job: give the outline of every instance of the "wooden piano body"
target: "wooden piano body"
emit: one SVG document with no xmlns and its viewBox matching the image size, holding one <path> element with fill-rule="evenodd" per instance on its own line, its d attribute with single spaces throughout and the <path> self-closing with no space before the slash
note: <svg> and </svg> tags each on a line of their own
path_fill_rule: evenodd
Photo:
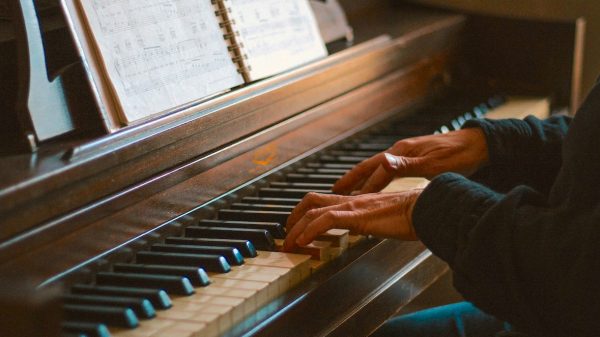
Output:
<svg viewBox="0 0 600 337">
<path fill-rule="evenodd" d="M 300 163 L 312 160 L 324 149 L 388 119 L 427 113 L 422 108 L 442 94 L 481 97 L 496 93 L 546 96 L 552 98 L 554 107 L 576 107 L 579 101 L 578 93 L 581 22 L 539 22 L 449 13 L 388 1 L 344 1 L 356 38 L 355 45 L 332 44 L 329 58 L 247 86 L 183 111 L 108 135 L 84 131 L 42 145 L 36 154 L 8 154 L 0 156 L 0 275 L 6 284 L 25 281 L 37 287 L 37 293 L 44 293 L 57 284 L 67 289 L 73 283 L 92 283 L 96 272 L 110 270 L 113 263 L 133 260 L 136 252 L 167 236 L 180 235 L 186 226 L 213 217 L 217 210 L 279 179 Z M 369 334 L 448 270 L 446 266 L 420 243 L 369 238 L 242 320 L 219 332 L 225 335 L 306 336 L 361 336 Z M 5 112 L 17 96 L 10 88 L 2 98 Z M 538 41 L 550 35 L 554 36 L 552 46 Z M 1 72 L 8 74 L 12 65 L 9 57 Z M 82 99 L 79 105 L 94 105 Z M 14 41 L 3 42 L 11 48 Z M 50 34 L 65 34 L 60 30 Z"/>
</svg>

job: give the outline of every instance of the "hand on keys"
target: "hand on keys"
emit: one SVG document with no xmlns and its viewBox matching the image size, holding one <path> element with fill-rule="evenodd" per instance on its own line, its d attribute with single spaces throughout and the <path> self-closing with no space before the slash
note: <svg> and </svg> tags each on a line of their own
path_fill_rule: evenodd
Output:
<svg viewBox="0 0 600 337">
<path fill-rule="evenodd" d="M 430 179 L 444 172 L 454 172 L 467 176 L 472 174 L 488 162 L 488 149 L 484 134 L 480 128 L 470 128 L 445 134 L 431 135 L 404 139 L 397 142 L 389 149 L 361 162 L 339 179 L 333 187 L 333 192 L 340 194 L 360 194 L 378 192 L 386 186 L 396 177 L 424 177 Z"/>
<path fill-rule="evenodd" d="M 407 240 L 417 240 L 412 223 L 412 210 L 416 201 L 422 190 L 415 189 L 406 192 L 378 193 L 349 196 L 332 195 L 313 193 L 309 193 L 292 212 L 287 222 L 288 233 L 284 245 L 284 251 L 293 251 L 296 246 L 302 246 L 308 244 L 321 234 L 333 228 L 349 229 L 352 233 Z"/>
</svg>

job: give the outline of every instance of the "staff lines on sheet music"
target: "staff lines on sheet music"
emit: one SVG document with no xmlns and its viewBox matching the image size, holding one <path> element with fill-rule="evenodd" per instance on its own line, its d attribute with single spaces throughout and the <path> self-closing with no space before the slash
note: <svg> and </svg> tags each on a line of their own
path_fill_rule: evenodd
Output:
<svg viewBox="0 0 600 337">
<path fill-rule="evenodd" d="M 173 22 L 189 17 L 201 10 L 200 4 L 178 5 L 174 3 L 181 3 L 176 0 L 168 0 L 160 1 L 160 3 L 148 4 L 144 1 L 120 0 L 94 0 L 93 7 L 97 17 L 100 18 L 100 26 L 104 34 L 118 34 L 127 31 L 135 30 L 160 23 Z"/>
<path fill-rule="evenodd" d="M 215 67 L 215 62 L 202 62 L 198 63 L 192 63 L 188 64 L 187 70 L 174 73 L 170 73 L 156 78 L 156 74 L 151 72 L 138 72 L 127 75 L 128 79 L 137 78 L 144 78 L 147 80 L 128 82 L 137 84 L 124 85 L 125 94 L 129 96 L 136 96 L 144 93 L 159 92 L 170 85 L 195 78 L 206 78 L 207 73 L 216 72 Z M 217 79 L 207 81 L 208 86 L 213 86 L 219 82 L 227 80 L 226 78 L 215 78 Z M 202 73 L 195 70 L 199 69 Z M 226 61 L 224 58 L 223 63 Z"/>
<path fill-rule="evenodd" d="M 112 86 L 117 95 L 120 118 L 128 122 L 166 111 L 206 96 L 225 90 L 243 83 L 243 79 L 238 72 L 237 66 L 233 63 L 216 16 L 214 12 L 215 8 L 210 0 L 79 0 L 83 9 L 97 44 Z"/>
</svg>

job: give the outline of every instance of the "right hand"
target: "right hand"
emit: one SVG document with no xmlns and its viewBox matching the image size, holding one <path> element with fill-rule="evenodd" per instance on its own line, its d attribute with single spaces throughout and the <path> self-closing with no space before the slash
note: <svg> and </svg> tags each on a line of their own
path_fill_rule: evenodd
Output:
<svg viewBox="0 0 600 337">
<path fill-rule="evenodd" d="M 444 172 L 453 172 L 468 176 L 474 173 L 489 161 L 488 149 L 483 131 L 479 128 L 469 128 L 444 134 L 432 135 L 403 139 L 397 142 L 389 149 L 359 163 L 336 182 L 332 189 L 337 194 L 360 194 L 378 192 L 390 183 L 394 177 L 424 177 L 430 179 Z"/>
</svg>

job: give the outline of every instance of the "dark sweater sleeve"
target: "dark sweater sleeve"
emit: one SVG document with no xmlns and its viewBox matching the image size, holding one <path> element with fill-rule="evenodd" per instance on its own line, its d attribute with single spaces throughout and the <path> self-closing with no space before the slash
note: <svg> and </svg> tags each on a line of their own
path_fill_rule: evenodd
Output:
<svg viewBox="0 0 600 337">
<path fill-rule="evenodd" d="M 471 120 L 464 124 L 464 128 L 480 127 L 483 131 L 488 145 L 490 164 L 473 175 L 471 179 L 491 187 L 495 190 L 505 192 L 520 184 L 531 186 L 541 192 L 546 193 L 556 177 L 562 161 L 561 154 L 561 146 L 572 118 L 563 116 L 553 117 L 543 121 L 531 116 L 523 120 L 515 119 L 494 120 L 484 119 Z"/>
<path fill-rule="evenodd" d="M 600 258 L 596 247 L 600 238 L 600 209 L 571 209 L 561 204 L 549 205 L 547 196 L 527 186 L 516 187 L 507 194 L 499 194 L 484 186 L 455 174 L 449 173 L 435 177 L 419 198 L 413 212 L 413 221 L 417 235 L 433 253 L 445 260 L 454 272 L 454 285 L 465 298 L 484 310 L 536 336 L 591 336 L 600 330 L 600 322 L 597 318 L 600 298 Z"/>
</svg>

